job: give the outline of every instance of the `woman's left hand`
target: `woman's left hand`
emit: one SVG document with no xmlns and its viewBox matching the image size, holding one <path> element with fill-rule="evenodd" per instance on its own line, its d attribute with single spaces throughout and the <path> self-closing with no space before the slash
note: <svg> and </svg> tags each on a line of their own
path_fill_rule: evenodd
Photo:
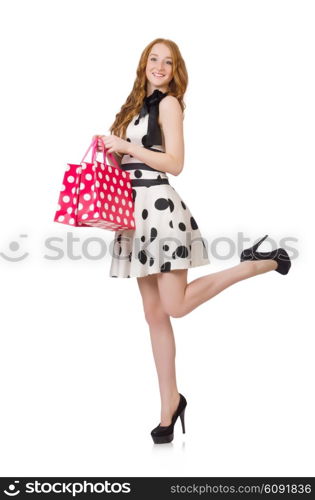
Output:
<svg viewBox="0 0 315 500">
<path fill-rule="evenodd" d="M 128 152 L 128 148 L 130 144 L 129 142 L 115 135 L 111 134 L 112 135 L 104 135 L 100 136 L 100 137 L 109 153 L 118 153 L 127 154 Z"/>
</svg>

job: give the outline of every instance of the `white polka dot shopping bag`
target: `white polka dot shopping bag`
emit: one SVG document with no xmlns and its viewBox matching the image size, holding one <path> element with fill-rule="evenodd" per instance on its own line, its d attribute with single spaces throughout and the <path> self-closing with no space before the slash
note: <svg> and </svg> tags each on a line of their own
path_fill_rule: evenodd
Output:
<svg viewBox="0 0 315 500">
<path fill-rule="evenodd" d="M 130 173 L 121 169 L 113 154 L 107 152 L 103 143 L 103 163 L 96 159 L 98 138 L 94 138 L 79 165 L 68 163 L 59 197 L 58 207 L 53 221 L 74 226 L 93 226 L 114 231 L 122 229 L 135 229 L 134 208 L 130 178 Z M 84 162 L 85 158 L 92 147 L 92 162 Z M 106 164 L 106 153 L 114 164 L 114 166 Z"/>
</svg>

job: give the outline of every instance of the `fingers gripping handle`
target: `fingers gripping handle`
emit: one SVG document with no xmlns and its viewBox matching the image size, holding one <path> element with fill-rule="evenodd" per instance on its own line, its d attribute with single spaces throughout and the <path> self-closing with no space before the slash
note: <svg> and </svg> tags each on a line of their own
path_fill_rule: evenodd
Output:
<svg viewBox="0 0 315 500">
<path fill-rule="evenodd" d="M 96 137 L 97 138 L 93 139 L 91 143 L 83 157 L 81 161 L 81 163 L 83 162 L 91 148 L 92 148 L 92 163 L 94 163 L 96 158 L 97 152 L 97 148 L 98 138 Z M 101 139 L 101 143 L 103 152 L 103 163 L 106 164 L 106 154 L 112 161 L 117 168 L 120 168 L 119 164 L 118 164 L 116 159 L 112 153 L 108 153 L 108 151 L 105 147 L 104 143 Z"/>
<path fill-rule="evenodd" d="M 84 161 L 87 155 L 91 148 L 92 148 L 92 163 L 94 163 L 96 158 L 98 138 L 96 137 L 97 138 L 93 139 L 91 143 L 83 157 L 81 161 L 81 163 Z M 103 147 L 103 153 L 104 165 L 106 162 L 106 150 L 102 140 L 101 142 Z"/>
</svg>

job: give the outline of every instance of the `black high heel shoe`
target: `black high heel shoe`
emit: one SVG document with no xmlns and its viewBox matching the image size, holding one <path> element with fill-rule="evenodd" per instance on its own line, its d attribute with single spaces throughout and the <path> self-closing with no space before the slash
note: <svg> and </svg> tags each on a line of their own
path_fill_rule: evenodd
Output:
<svg viewBox="0 0 315 500">
<path fill-rule="evenodd" d="M 164 443 L 168 443 L 172 441 L 174 436 L 174 426 L 179 415 L 181 420 L 182 432 L 185 433 L 185 423 L 184 419 L 185 411 L 187 404 L 185 397 L 180 393 L 180 400 L 177 408 L 174 414 L 173 413 L 171 424 L 168 426 L 161 426 L 160 424 L 151 431 L 151 435 L 154 443 L 159 444 Z"/>
<path fill-rule="evenodd" d="M 291 261 L 289 256 L 285 249 L 279 248 L 270 252 L 258 252 L 256 251 L 259 246 L 269 235 L 265 235 L 263 238 L 250 248 L 243 250 L 240 256 L 240 261 L 253 260 L 275 260 L 279 266 L 274 270 L 285 276 L 288 273 L 291 266 Z"/>
</svg>

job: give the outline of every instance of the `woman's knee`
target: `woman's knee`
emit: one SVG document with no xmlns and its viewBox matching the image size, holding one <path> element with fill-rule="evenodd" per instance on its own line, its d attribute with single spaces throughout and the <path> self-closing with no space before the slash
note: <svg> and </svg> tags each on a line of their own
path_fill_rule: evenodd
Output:
<svg viewBox="0 0 315 500">
<path fill-rule="evenodd" d="M 144 314 L 146 322 L 150 325 L 153 325 L 160 324 L 168 320 L 169 316 L 159 304 L 153 303 L 152 304 L 146 305 L 144 308 Z"/>
<path fill-rule="evenodd" d="M 151 325 L 158 324 L 166 320 L 168 316 L 166 312 L 164 311 L 160 296 L 155 275 L 140 279 L 138 281 L 142 297 L 144 314 L 146 322 Z"/>
<path fill-rule="evenodd" d="M 174 318 L 179 318 L 185 315 L 185 314 L 181 306 L 173 304 L 171 306 L 171 304 L 169 305 L 165 305 L 164 310 L 167 315 Z"/>
<path fill-rule="evenodd" d="M 169 316 L 176 318 L 182 317 L 185 314 L 184 309 L 184 303 L 185 291 L 187 284 L 187 269 L 180 269 L 167 273 L 162 273 L 158 274 L 157 280 L 162 306 L 165 312 Z"/>
</svg>

